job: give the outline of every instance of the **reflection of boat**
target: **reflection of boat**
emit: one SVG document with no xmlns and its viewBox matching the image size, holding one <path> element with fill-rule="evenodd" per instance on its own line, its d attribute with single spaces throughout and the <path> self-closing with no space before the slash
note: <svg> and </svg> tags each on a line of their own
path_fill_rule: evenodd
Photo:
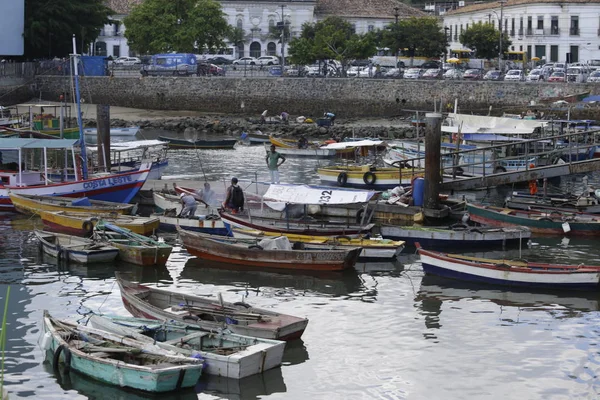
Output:
<svg viewBox="0 0 600 400">
<path fill-rule="evenodd" d="M 241 379 L 235 379 L 218 376 L 208 375 L 203 375 L 196 386 L 195 390 L 199 393 L 208 394 L 214 394 L 216 397 L 231 400 L 255 399 L 277 393 L 285 393 L 287 390 L 283 377 L 281 368 L 276 368 L 264 372 L 264 373 L 251 376 Z"/>
<path fill-rule="evenodd" d="M 268 272 L 257 270 L 240 270 L 236 265 L 230 265 L 220 262 L 201 260 L 194 258 L 189 258 L 180 274 L 181 278 L 190 279 L 200 283 L 222 286 L 238 285 L 255 288 L 270 287 L 300 292 L 319 293 L 327 295 L 342 296 L 359 291 L 361 287 L 361 282 L 355 270 L 349 269 L 342 272 L 318 272 L 285 270 L 287 271 Z"/>
<path fill-rule="evenodd" d="M 190 357 L 186 357 L 179 353 L 167 353 L 156 346 L 143 343 L 110 333 L 52 318 L 47 311 L 44 311 L 43 324 L 44 334 L 42 344 L 43 349 L 53 351 L 52 363 L 54 368 L 58 367 L 60 360 L 74 370 L 109 384 L 152 392 L 167 392 L 189 387 L 194 387 L 202 372 L 203 364 L 201 360 Z"/>
<path fill-rule="evenodd" d="M 520 287 L 571 290 L 597 290 L 600 280 L 600 267 L 583 265 L 547 264 L 529 262 L 525 260 L 493 259 L 474 257 L 456 254 L 450 254 L 427 250 L 420 247 L 417 242 L 417 248 L 421 259 L 422 267 L 425 273 L 459 280 L 509 286 L 516 286 Z"/>
<path fill-rule="evenodd" d="M 441 277 L 426 275 L 422 280 L 420 289 L 417 295 L 417 301 L 426 298 L 436 298 L 442 301 L 454 301 L 462 299 L 479 299 L 492 302 L 501 306 L 524 307 L 541 307 L 548 306 L 552 311 L 556 310 L 556 304 L 572 310 L 586 311 L 600 311 L 600 297 L 595 293 L 544 292 L 526 291 L 481 288 L 480 285 L 472 284 Z M 570 314 L 562 314 L 567 318 Z"/>
<path fill-rule="evenodd" d="M 126 275 L 134 281 L 142 283 L 159 283 L 168 284 L 173 282 L 173 279 L 169 271 L 165 265 L 157 266 L 142 266 L 124 262 L 122 260 L 117 262 L 117 268 L 119 272 Z M 113 271 L 111 271 L 111 278 L 115 275 Z"/>
<path fill-rule="evenodd" d="M 128 311 L 134 316 L 155 319 L 171 319 L 182 322 L 196 324 L 206 330 L 219 331 L 225 327 L 238 334 L 249 336 L 261 337 L 269 339 L 290 340 L 300 338 L 308 323 L 307 319 L 279 313 L 269 310 L 252 307 L 246 303 L 215 302 L 209 298 L 141 285 L 124 280 L 120 275 L 116 273 L 123 303 Z"/>
</svg>

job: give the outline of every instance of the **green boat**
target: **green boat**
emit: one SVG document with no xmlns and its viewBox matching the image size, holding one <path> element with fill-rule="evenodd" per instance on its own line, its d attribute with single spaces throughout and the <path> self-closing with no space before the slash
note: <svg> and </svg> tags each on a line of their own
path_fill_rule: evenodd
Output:
<svg viewBox="0 0 600 400">
<path fill-rule="evenodd" d="M 471 204 L 467 204 L 470 220 L 479 223 L 487 225 L 503 227 L 514 226 L 521 226 L 528 227 L 533 233 L 574 236 L 587 235 L 600 235 L 600 216 L 586 214 L 551 211 L 547 212 L 541 211 L 507 209 L 499 207 Z"/>
<path fill-rule="evenodd" d="M 66 370 L 71 369 L 100 381 L 117 386 L 158 393 L 174 391 L 195 386 L 202 372 L 203 364 L 202 360 L 174 352 L 169 352 L 157 346 L 96 329 L 53 318 L 44 310 L 43 323 L 44 334 L 42 340 L 42 349 L 51 351 L 53 368 L 57 369 L 60 363 L 65 364 Z"/>
</svg>

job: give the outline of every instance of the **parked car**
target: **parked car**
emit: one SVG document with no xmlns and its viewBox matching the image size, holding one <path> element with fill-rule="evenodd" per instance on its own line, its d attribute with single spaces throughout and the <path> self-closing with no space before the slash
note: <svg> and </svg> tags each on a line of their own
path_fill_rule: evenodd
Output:
<svg viewBox="0 0 600 400">
<path fill-rule="evenodd" d="M 359 72 L 365 67 L 354 66 L 352 66 L 346 71 L 346 75 L 349 77 L 357 77 L 359 76 Z"/>
<path fill-rule="evenodd" d="M 198 62 L 197 71 L 197 76 L 224 76 L 225 72 L 224 68 L 214 64 L 205 61 L 201 61 L 203 62 Z"/>
<path fill-rule="evenodd" d="M 443 77 L 443 70 L 440 68 L 431 68 L 433 69 L 428 69 L 423 73 L 422 78 L 425 79 L 442 79 Z"/>
<path fill-rule="evenodd" d="M 371 65 L 372 66 L 368 66 L 361 69 L 358 74 L 358 77 L 363 77 L 372 78 L 376 76 L 377 70 L 375 66 Z"/>
<path fill-rule="evenodd" d="M 411 68 L 407 70 L 404 73 L 403 77 L 406 79 L 419 79 L 423 76 L 424 72 L 424 70 L 420 68 Z"/>
<path fill-rule="evenodd" d="M 265 66 L 278 65 L 279 65 L 279 58 L 275 56 L 262 56 L 257 59 L 257 65 Z"/>
<path fill-rule="evenodd" d="M 431 69 L 437 69 L 441 68 L 441 63 L 437 61 L 428 61 L 420 65 L 420 68 L 424 70 Z"/>
<path fill-rule="evenodd" d="M 468 80 L 481 80 L 483 77 L 483 71 L 480 69 L 475 69 L 477 68 L 473 69 L 468 69 L 464 72 L 463 77 L 463 79 Z"/>
<path fill-rule="evenodd" d="M 463 74 L 461 70 L 457 68 L 453 68 L 448 70 L 444 73 L 444 79 L 451 80 L 458 80 L 462 79 L 463 75 Z"/>
<path fill-rule="evenodd" d="M 142 62 L 140 58 L 136 57 L 119 57 L 112 62 L 116 65 L 130 66 L 132 65 L 141 64 Z"/>
<path fill-rule="evenodd" d="M 566 77 L 566 73 L 563 71 L 555 71 L 557 72 L 553 72 L 551 76 L 549 77 L 548 82 L 565 82 Z"/>
<path fill-rule="evenodd" d="M 529 74 L 527 75 L 526 80 L 528 82 L 533 82 L 544 81 L 545 77 L 543 76 L 542 69 L 538 68 L 531 70 Z"/>
<path fill-rule="evenodd" d="M 403 76 L 403 69 L 399 68 L 390 68 L 383 74 L 384 78 L 392 78 L 396 79 L 404 77 Z"/>
<path fill-rule="evenodd" d="M 240 65 L 252 65 L 250 66 L 258 65 L 258 60 L 254 57 L 242 57 L 238 59 L 233 61 L 232 63 L 234 67 Z"/>
<path fill-rule="evenodd" d="M 518 69 L 513 69 L 508 71 L 504 77 L 504 81 L 524 81 L 525 77 L 523 71 Z"/>
<path fill-rule="evenodd" d="M 285 69 L 285 74 L 286 76 L 295 77 L 301 77 L 306 76 L 308 69 L 306 66 L 296 65 L 292 65 L 290 66 L 286 66 Z"/>
<path fill-rule="evenodd" d="M 217 56 L 217 57 L 207 59 L 206 62 L 217 65 L 230 65 L 234 62 L 233 61 L 227 58 L 221 56 Z"/>
<path fill-rule="evenodd" d="M 600 82 L 600 70 L 595 70 L 597 71 L 593 71 L 588 78 L 588 82 L 595 83 Z"/>
<path fill-rule="evenodd" d="M 483 80 L 492 81 L 499 81 L 503 80 L 503 75 L 501 71 L 497 70 L 490 70 L 483 76 Z"/>
</svg>

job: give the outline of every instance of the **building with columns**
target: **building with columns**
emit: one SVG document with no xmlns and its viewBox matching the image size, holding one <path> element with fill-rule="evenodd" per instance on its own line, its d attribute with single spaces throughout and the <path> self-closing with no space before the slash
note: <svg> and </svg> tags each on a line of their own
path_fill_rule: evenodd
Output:
<svg viewBox="0 0 600 400">
<path fill-rule="evenodd" d="M 509 37 L 512 43 L 509 51 L 525 51 L 529 59 L 537 57 L 548 62 L 584 62 L 595 59 L 600 59 L 600 1 L 582 0 L 510 0 L 468 5 L 443 14 L 443 24 L 448 34 L 451 49 L 462 49 L 459 38 L 461 32 L 477 22 L 491 23 L 496 27 L 502 26 L 503 37 Z"/>
</svg>

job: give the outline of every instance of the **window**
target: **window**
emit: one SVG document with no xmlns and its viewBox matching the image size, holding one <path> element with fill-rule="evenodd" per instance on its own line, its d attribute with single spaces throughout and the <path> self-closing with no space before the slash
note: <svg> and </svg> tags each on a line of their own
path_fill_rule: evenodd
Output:
<svg viewBox="0 0 600 400">
<path fill-rule="evenodd" d="M 558 16 L 551 16 L 551 35 L 557 35 L 559 34 L 559 30 L 558 23 L 559 23 Z"/>
<path fill-rule="evenodd" d="M 237 28 L 242 29 L 243 29 L 243 20 L 240 18 L 238 18 L 237 21 Z"/>
<path fill-rule="evenodd" d="M 515 18 L 512 18 L 511 23 L 511 29 L 510 34 L 511 36 L 515 36 Z"/>
<path fill-rule="evenodd" d="M 469 26 L 468 23 L 466 23 L 465 28 L 465 30 L 468 30 Z"/>
<path fill-rule="evenodd" d="M 455 25 L 455 27 L 454 32 L 455 30 L 454 39 L 455 41 L 458 40 L 458 25 Z"/>
<path fill-rule="evenodd" d="M 532 47 L 533 46 L 529 45 L 527 47 L 527 58 L 530 59 L 531 59 L 532 55 Z"/>
<path fill-rule="evenodd" d="M 550 48 L 550 62 L 558 62 L 558 45 L 551 45 Z"/>
<path fill-rule="evenodd" d="M 113 45 L 113 57 L 117 58 L 120 57 L 120 45 Z"/>
<path fill-rule="evenodd" d="M 579 35 L 579 20 L 578 16 L 571 16 L 570 35 Z"/>
<path fill-rule="evenodd" d="M 538 16 L 537 19 L 537 29 L 539 30 L 543 30 L 544 28 L 544 17 L 542 16 Z"/>
<path fill-rule="evenodd" d="M 254 57 L 257 58 L 261 56 L 261 44 L 257 42 L 253 42 L 250 46 L 250 57 Z"/>
<path fill-rule="evenodd" d="M 369 33 L 370 32 L 374 31 L 374 25 L 368 25 L 367 29 Z"/>
<path fill-rule="evenodd" d="M 570 55 L 571 53 L 570 61 L 568 62 L 572 63 L 579 62 L 579 46 L 570 46 Z"/>
<path fill-rule="evenodd" d="M 523 22 L 523 17 L 520 17 L 519 35 L 520 36 L 524 35 L 523 34 L 523 30 L 524 26 Z"/>
<path fill-rule="evenodd" d="M 519 51 L 523 51 L 523 47 L 521 44 L 519 47 Z"/>
<path fill-rule="evenodd" d="M 274 19 L 270 18 L 272 19 L 269 19 L 269 27 L 271 27 L 275 26 L 275 22 Z"/>
<path fill-rule="evenodd" d="M 508 31 L 508 19 L 505 19 L 504 22 L 504 32 Z"/>
<path fill-rule="evenodd" d="M 463 26 L 461 23 L 460 28 L 460 32 L 462 35 L 463 30 Z"/>
<path fill-rule="evenodd" d="M 527 18 L 527 30 L 531 30 L 533 29 L 532 26 L 532 18 L 533 17 L 529 16 Z"/>
<path fill-rule="evenodd" d="M 535 48 L 535 56 L 541 59 L 544 59 L 546 55 L 546 46 L 544 45 L 536 45 Z"/>
<path fill-rule="evenodd" d="M 274 56 L 276 56 L 276 44 L 273 42 L 269 42 L 267 45 L 267 55 Z"/>
<path fill-rule="evenodd" d="M 449 29 L 448 34 L 449 32 L 449 36 L 448 39 L 450 40 L 452 37 L 452 26 L 450 26 Z"/>
</svg>

